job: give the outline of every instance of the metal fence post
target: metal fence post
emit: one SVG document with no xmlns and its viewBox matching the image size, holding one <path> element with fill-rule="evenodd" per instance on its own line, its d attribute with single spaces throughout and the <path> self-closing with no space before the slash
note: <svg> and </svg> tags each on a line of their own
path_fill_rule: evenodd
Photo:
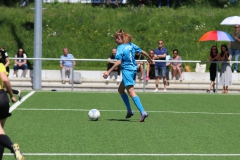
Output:
<svg viewBox="0 0 240 160">
<path fill-rule="evenodd" d="M 143 86 L 143 92 L 145 92 L 145 90 L 146 78 L 145 79 L 146 75 L 145 69 L 146 65 L 145 61 L 143 61 L 143 71 L 144 69 L 143 78 L 144 81 Z"/>
<path fill-rule="evenodd" d="M 74 91 L 74 60 L 71 62 L 73 62 L 72 65 L 73 63 L 72 70 L 72 78 L 71 91 Z"/>
</svg>

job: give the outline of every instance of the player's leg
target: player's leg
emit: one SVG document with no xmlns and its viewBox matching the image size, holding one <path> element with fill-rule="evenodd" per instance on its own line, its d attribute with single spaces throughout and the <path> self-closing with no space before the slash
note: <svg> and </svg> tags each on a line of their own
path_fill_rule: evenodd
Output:
<svg viewBox="0 0 240 160">
<path fill-rule="evenodd" d="M 5 119 L 0 120 L 0 145 L 4 146 L 10 150 L 11 150 L 13 154 L 12 144 L 13 144 L 10 139 L 6 134 L 5 136 L 5 132 L 3 128 L 6 121 L 6 117 Z"/>
<path fill-rule="evenodd" d="M 2 160 L 3 155 L 4 151 L 4 146 L 0 145 L 0 160 Z"/>
<path fill-rule="evenodd" d="M 134 115 L 134 114 L 131 108 L 128 96 L 125 92 L 126 85 L 133 84 L 133 83 L 135 84 L 134 80 L 132 79 L 136 77 L 133 77 L 134 75 L 136 76 L 136 72 L 132 77 L 131 73 L 131 72 L 123 70 L 122 73 L 122 81 L 120 85 L 119 86 L 118 91 L 122 98 L 127 109 L 127 113 L 126 118 L 129 118 Z"/>
<path fill-rule="evenodd" d="M 144 120 L 148 115 L 145 111 L 140 100 L 140 99 L 135 92 L 134 88 L 135 82 L 134 80 L 136 76 L 136 72 L 134 71 L 128 71 L 126 72 L 122 72 L 126 74 L 122 74 L 124 75 L 124 79 L 123 80 L 125 88 L 126 88 L 129 95 L 132 99 L 135 105 L 138 109 L 140 111 L 141 117 L 140 122 L 143 122 Z"/>
<path fill-rule="evenodd" d="M 18 147 L 17 151 L 15 148 L 14 150 L 14 145 L 10 139 L 5 133 L 4 128 L 3 130 L 7 117 L 8 117 L 12 114 L 9 113 L 9 102 L 8 97 L 6 92 L 2 91 L 0 91 L 0 147 L 0 152 L 3 152 L 4 149 L 1 147 L 5 147 L 7 148 L 13 153 L 14 153 L 16 158 L 20 160 L 24 160 L 24 158 L 21 153 L 19 147 Z M 0 153 L 1 157 L 3 153 Z"/>
<path fill-rule="evenodd" d="M 121 96 L 122 99 L 127 109 L 127 113 L 126 118 L 131 118 L 129 117 L 133 116 L 133 112 L 131 108 L 128 96 L 125 92 L 125 87 L 123 83 L 122 82 L 119 86 L 118 91 Z"/>
<path fill-rule="evenodd" d="M 137 95 L 135 92 L 134 88 L 133 86 L 129 86 L 125 89 L 127 89 L 129 95 L 132 99 L 135 105 L 138 109 L 140 111 L 141 117 L 140 122 L 144 122 L 144 120 L 148 115 L 144 109 L 139 97 Z"/>
</svg>

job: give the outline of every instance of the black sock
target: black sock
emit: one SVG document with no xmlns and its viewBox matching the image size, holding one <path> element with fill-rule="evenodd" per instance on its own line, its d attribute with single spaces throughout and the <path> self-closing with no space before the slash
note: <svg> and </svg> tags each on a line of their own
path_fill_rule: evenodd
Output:
<svg viewBox="0 0 240 160">
<path fill-rule="evenodd" d="M 18 94 L 20 92 L 18 90 L 12 89 L 13 94 Z"/>
<path fill-rule="evenodd" d="M 13 153 L 14 153 L 14 151 L 12 147 L 13 144 L 9 137 L 6 135 L 1 134 L 0 137 L 0 145 L 1 145 L 7 148 Z"/>
<path fill-rule="evenodd" d="M 0 160 L 2 160 L 3 155 L 4 151 L 4 148 L 1 144 L 0 147 Z"/>
</svg>

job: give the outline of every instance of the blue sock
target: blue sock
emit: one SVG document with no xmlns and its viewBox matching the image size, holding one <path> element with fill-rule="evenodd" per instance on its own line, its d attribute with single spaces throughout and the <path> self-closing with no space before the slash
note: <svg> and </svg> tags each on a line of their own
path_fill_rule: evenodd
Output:
<svg viewBox="0 0 240 160">
<path fill-rule="evenodd" d="M 141 113 L 145 112 L 142 105 L 139 97 L 137 96 L 136 96 L 132 98 L 133 101 L 136 106 L 140 112 Z"/>
<path fill-rule="evenodd" d="M 122 98 L 125 104 L 128 111 L 128 112 L 131 111 L 130 103 L 129 102 L 128 95 L 125 93 L 121 95 Z"/>
</svg>

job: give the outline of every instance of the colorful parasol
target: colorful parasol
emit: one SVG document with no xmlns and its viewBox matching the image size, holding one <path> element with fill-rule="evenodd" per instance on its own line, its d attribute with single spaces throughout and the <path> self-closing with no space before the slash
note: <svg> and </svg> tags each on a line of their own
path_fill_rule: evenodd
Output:
<svg viewBox="0 0 240 160">
<path fill-rule="evenodd" d="M 228 33 L 223 31 L 213 30 L 214 31 L 210 31 L 204 34 L 199 40 L 200 41 L 234 41 L 234 40 Z"/>
</svg>

